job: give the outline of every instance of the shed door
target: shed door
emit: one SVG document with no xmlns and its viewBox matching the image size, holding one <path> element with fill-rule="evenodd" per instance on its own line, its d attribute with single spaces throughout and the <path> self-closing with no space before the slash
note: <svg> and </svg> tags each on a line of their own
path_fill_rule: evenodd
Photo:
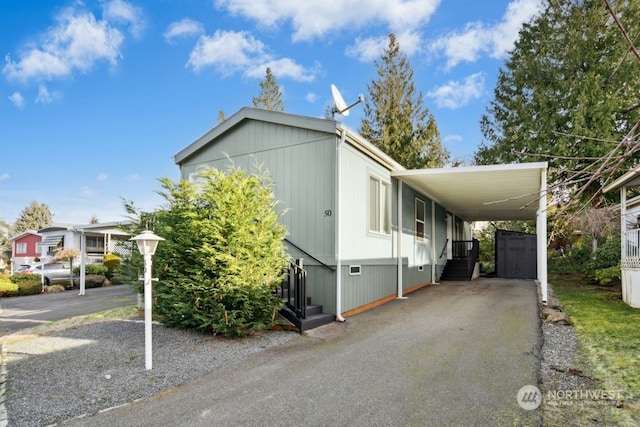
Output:
<svg viewBox="0 0 640 427">
<path fill-rule="evenodd" d="M 506 232 L 500 230 L 496 232 L 496 273 L 497 277 L 505 278 L 526 279 L 535 279 L 537 276 L 537 242 L 536 235 L 516 232 Z"/>
</svg>

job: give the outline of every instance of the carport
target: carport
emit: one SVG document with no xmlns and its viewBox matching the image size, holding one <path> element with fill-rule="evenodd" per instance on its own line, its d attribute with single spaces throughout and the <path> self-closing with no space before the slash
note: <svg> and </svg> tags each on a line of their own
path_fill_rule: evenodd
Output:
<svg viewBox="0 0 640 427">
<path fill-rule="evenodd" d="M 546 248 L 547 224 L 546 220 L 547 198 L 547 162 L 463 167 L 436 169 L 406 170 L 395 171 L 390 174 L 399 180 L 399 186 L 405 183 L 431 197 L 434 201 L 447 208 L 450 213 L 466 221 L 536 220 L 537 242 L 537 279 L 540 284 L 543 302 L 547 302 L 547 259 Z"/>
</svg>

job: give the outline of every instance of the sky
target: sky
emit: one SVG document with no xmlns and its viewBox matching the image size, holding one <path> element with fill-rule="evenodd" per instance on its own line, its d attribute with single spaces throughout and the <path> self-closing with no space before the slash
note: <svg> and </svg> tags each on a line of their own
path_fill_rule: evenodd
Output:
<svg viewBox="0 0 640 427">
<path fill-rule="evenodd" d="M 423 96 L 423 104 L 435 118 L 443 143 L 454 159 L 470 162 L 482 138 L 479 121 L 492 99 L 497 75 L 518 36 L 518 30 L 540 10 L 542 0 L 353 0 L 337 1 L 315 0 L 293 1 L 269 0 L 25 0 L 0 1 L 0 220 L 13 224 L 32 201 L 48 205 L 55 223 L 88 224 L 93 216 L 103 223 L 126 219 L 122 201 L 131 201 L 138 209 L 153 210 L 163 205 L 158 178 L 180 179 L 173 156 L 217 124 L 220 110 L 228 117 L 242 108 L 251 105 L 268 66 L 281 89 L 286 112 L 322 118 L 332 104 L 331 84 L 337 85 L 347 105 L 355 101 L 377 77 L 375 63 L 388 43 L 388 34 L 394 33 L 414 72 L 413 83 Z M 357 132 L 363 115 L 362 103 L 339 120 Z"/>
</svg>

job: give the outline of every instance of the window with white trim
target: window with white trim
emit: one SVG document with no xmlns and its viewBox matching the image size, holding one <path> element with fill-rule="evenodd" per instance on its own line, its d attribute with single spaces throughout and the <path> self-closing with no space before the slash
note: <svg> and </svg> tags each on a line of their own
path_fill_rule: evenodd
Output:
<svg viewBox="0 0 640 427">
<path fill-rule="evenodd" d="M 425 238 L 425 202 L 421 200 L 416 198 L 415 201 L 415 237 L 417 242 L 424 242 Z"/>
<path fill-rule="evenodd" d="M 391 184 L 374 175 L 370 175 L 369 180 L 369 194 L 368 219 L 369 231 L 382 234 L 391 235 Z"/>
<path fill-rule="evenodd" d="M 16 255 L 21 254 L 26 254 L 27 252 L 27 244 L 26 242 L 22 242 L 20 243 L 16 243 Z"/>
</svg>

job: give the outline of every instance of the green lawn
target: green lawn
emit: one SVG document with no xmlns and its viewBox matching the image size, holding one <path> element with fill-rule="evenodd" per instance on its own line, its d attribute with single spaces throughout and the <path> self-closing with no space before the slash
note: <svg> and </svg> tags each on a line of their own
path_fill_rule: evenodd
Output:
<svg viewBox="0 0 640 427">
<path fill-rule="evenodd" d="M 622 301 L 619 287 L 588 285 L 580 275 L 550 275 L 549 281 L 553 290 L 563 306 L 575 328 L 580 347 L 580 359 L 591 370 L 590 374 L 601 382 L 602 389 L 621 390 L 624 400 L 624 407 L 616 411 L 616 421 L 622 425 L 640 425 L 640 309 L 631 308 Z"/>
</svg>

